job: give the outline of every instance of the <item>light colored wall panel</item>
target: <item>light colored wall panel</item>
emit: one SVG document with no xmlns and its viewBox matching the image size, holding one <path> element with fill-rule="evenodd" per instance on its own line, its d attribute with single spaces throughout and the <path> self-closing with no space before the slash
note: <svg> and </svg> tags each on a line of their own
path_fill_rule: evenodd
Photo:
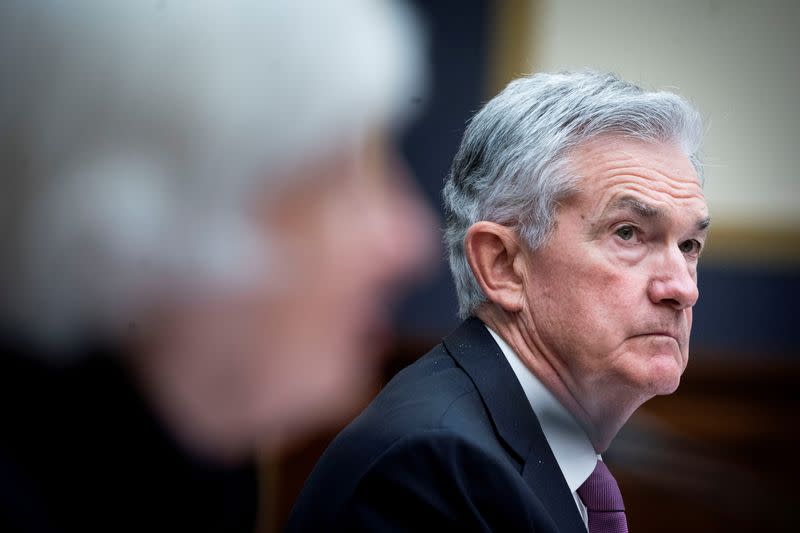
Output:
<svg viewBox="0 0 800 533">
<path fill-rule="evenodd" d="M 800 220 L 800 4 L 795 0 L 733 1 L 666 0 L 662 1 L 604 0 L 536 0 L 536 9 L 531 11 L 528 51 L 534 70 L 555 70 L 588 66 L 614 72 L 652 88 L 669 88 L 693 100 L 709 121 L 705 149 L 707 183 L 706 189 L 715 223 L 729 229 L 744 228 L 768 231 L 777 227 L 790 237 L 778 246 L 796 244 Z"/>
</svg>

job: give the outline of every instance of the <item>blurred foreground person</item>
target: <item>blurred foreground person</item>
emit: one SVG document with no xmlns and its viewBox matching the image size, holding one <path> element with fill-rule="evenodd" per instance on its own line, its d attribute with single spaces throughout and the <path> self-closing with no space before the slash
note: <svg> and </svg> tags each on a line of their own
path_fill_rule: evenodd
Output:
<svg viewBox="0 0 800 533">
<path fill-rule="evenodd" d="M 435 250 L 432 219 L 413 191 L 387 139 L 419 91 L 417 42 L 411 18 L 395 4 L 369 1 L 119 0 L 8 0 L 0 5 L 0 287 L 0 402 L 3 427 L 0 442 L 0 531 L 251 531 L 255 528 L 256 482 L 251 461 L 254 450 L 274 451 L 306 430 L 346 414 L 363 393 L 378 362 L 371 359 L 384 326 L 386 300 L 396 283 L 420 274 Z"/>
<path fill-rule="evenodd" d="M 293 512 L 288 531 L 490 531 L 627 533 L 623 500 L 614 478 L 600 458 L 629 416 L 650 397 L 674 392 L 686 367 L 693 306 L 698 299 L 697 266 L 709 222 L 697 157 L 702 131 L 700 116 L 684 99 L 667 92 L 650 92 L 610 75 L 588 71 L 558 74 L 538 74 L 513 81 L 471 120 L 444 188 L 450 262 L 464 323 L 438 346 L 394 378 L 365 412 L 337 437 L 316 466 Z"/>
</svg>

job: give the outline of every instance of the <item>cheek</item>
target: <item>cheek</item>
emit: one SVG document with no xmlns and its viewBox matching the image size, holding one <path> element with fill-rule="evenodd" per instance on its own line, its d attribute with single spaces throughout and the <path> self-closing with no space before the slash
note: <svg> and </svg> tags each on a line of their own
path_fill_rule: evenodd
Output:
<svg viewBox="0 0 800 533">
<path fill-rule="evenodd" d="M 277 268 L 284 291 L 279 305 L 285 314 L 294 314 L 293 318 L 305 324 L 317 319 L 316 328 L 324 328 L 328 323 L 337 319 L 337 315 L 331 311 L 339 306 L 346 311 L 346 298 L 354 283 L 363 278 L 360 272 L 362 261 L 358 239 L 359 231 L 355 226 L 353 210 L 358 210 L 358 205 L 345 206 L 338 192 L 326 190 L 317 197 L 298 207 L 298 217 L 302 223 L 283 229 L 278 239 L 283 240 L 282 251 L 276 260 L 280 263 Z"/>
<path fill-rule="evenodd" d="M 535 326 L 546 344 L 569 366 L 582 368 L 584 373 L 600 367 L 610 357 L 614 357 L 615 352 L 628 336 L 644 292 L 639 279 L 634 273 L 611 266 L 581 250 L 572 257 L 565 257 L 547 269 L 552 273 L 540 285 L 540 289 L 528 297 L 533 309 Z"/>
<path fill-rule="evenodd" d="M 305 396 L 309 402 L 346 390 L 368 365 L 368 347 L 364 343 L 364 330 L 369 328 L 377 313 L 368 307 L 375 295 L 369 273 L 364 266 L 369 264 L 362 255 L 361 233 L 355 226 L 360 212 L 357 205 L 344 206 L 334 191 L 323 198 L 318 198 L 313 208 L 304 209 L 301 225 L 283 230 L 280 237 L 283 242 L 276 269 L 281 278 L 280 291 L 264 302 L 264 313 L 270 317 L 263 324 L 264 337 L 268 339 L 269 349 L 261 364 L 262 380 L 278 375 L 279 383 L 272 384 L 291 397 Z"/>
<path fill-rule="evenodd" d="M 644 292 L 636 286 L 635 276 L 619 269 L 609 268 L 599 262 L 588 262 L 576 268 L 575 263 L 563 265 L 562 272 L 567 273 L 560 282 L 560 301 L 553 302 L 563 308 L 562 312 L 571 323 L 577 324 L 579 329 L 596 336 L 605 330 L 618 331 L 625 325 L 625 317 L 630 317 L 636 308 L 636 304 Z"/>
<path fill-rule="evenodd" d="M 367 370 L 367 360 L 353 328 L 342 317 L 347 312 L 333 313 L 334 306 L 322 299 L 312 300 L 288 297 L 275 302 L 262 314 L 263 320 L 250 330 L 249 342 L 246 348 L 249 364 L 244 365 L 251 394 L 256 405 L 264 406 L 271 411 L 278 405 L 287 412 L 295 412 L 298 407 L 319 409 L 338 394 L 344 396 L 355 380 L 360 380 L 360 373 Z"/>
</svg>

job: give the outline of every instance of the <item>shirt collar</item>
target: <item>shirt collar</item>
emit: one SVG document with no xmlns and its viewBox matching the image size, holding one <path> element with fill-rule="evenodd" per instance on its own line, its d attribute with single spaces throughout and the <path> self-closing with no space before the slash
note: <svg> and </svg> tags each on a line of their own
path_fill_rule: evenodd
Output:
<svg viewBox="0 0 800 533">
<path fill-rule="evenodd" d="M 570 490 L 574 492 L 584 483 L 594 470 L 600 455 L 596 453 L 592 444 L 585 432 L 569 412 L 541 382 L 521 360 L 514 351 L 500 336 L 487 326 L 487 329 L 497 343 L 521 385 L 541 426 L 543 432 Z"/>
</svg>

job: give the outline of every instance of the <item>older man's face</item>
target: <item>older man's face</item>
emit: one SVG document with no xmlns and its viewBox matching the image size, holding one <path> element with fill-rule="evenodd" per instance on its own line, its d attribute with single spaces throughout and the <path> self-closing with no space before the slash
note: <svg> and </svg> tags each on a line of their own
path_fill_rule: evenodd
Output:
<svg viewBox="0 0 800 533">
<path fill-rule="evenodd" d="M 525 314 L 528 329 L 549 357 L 573 396 L 590 412 L 602 410 L 601 404 L 610 394 L 640 394 L 643 398 L 675 391 L 687 362 L 692 309 L 698 298 L 697 277 L 698 258 L 706 237 L 708 222 L 707 206 L 696 174 L 686 155 L 677 146 L 603 137 L 579 147 L 573 154 L 573 167 L 581 178 L 579 192 L 561 204 L 557 214 L 557 223 L 548 242 L 530 255 Z"/>
</svg>

